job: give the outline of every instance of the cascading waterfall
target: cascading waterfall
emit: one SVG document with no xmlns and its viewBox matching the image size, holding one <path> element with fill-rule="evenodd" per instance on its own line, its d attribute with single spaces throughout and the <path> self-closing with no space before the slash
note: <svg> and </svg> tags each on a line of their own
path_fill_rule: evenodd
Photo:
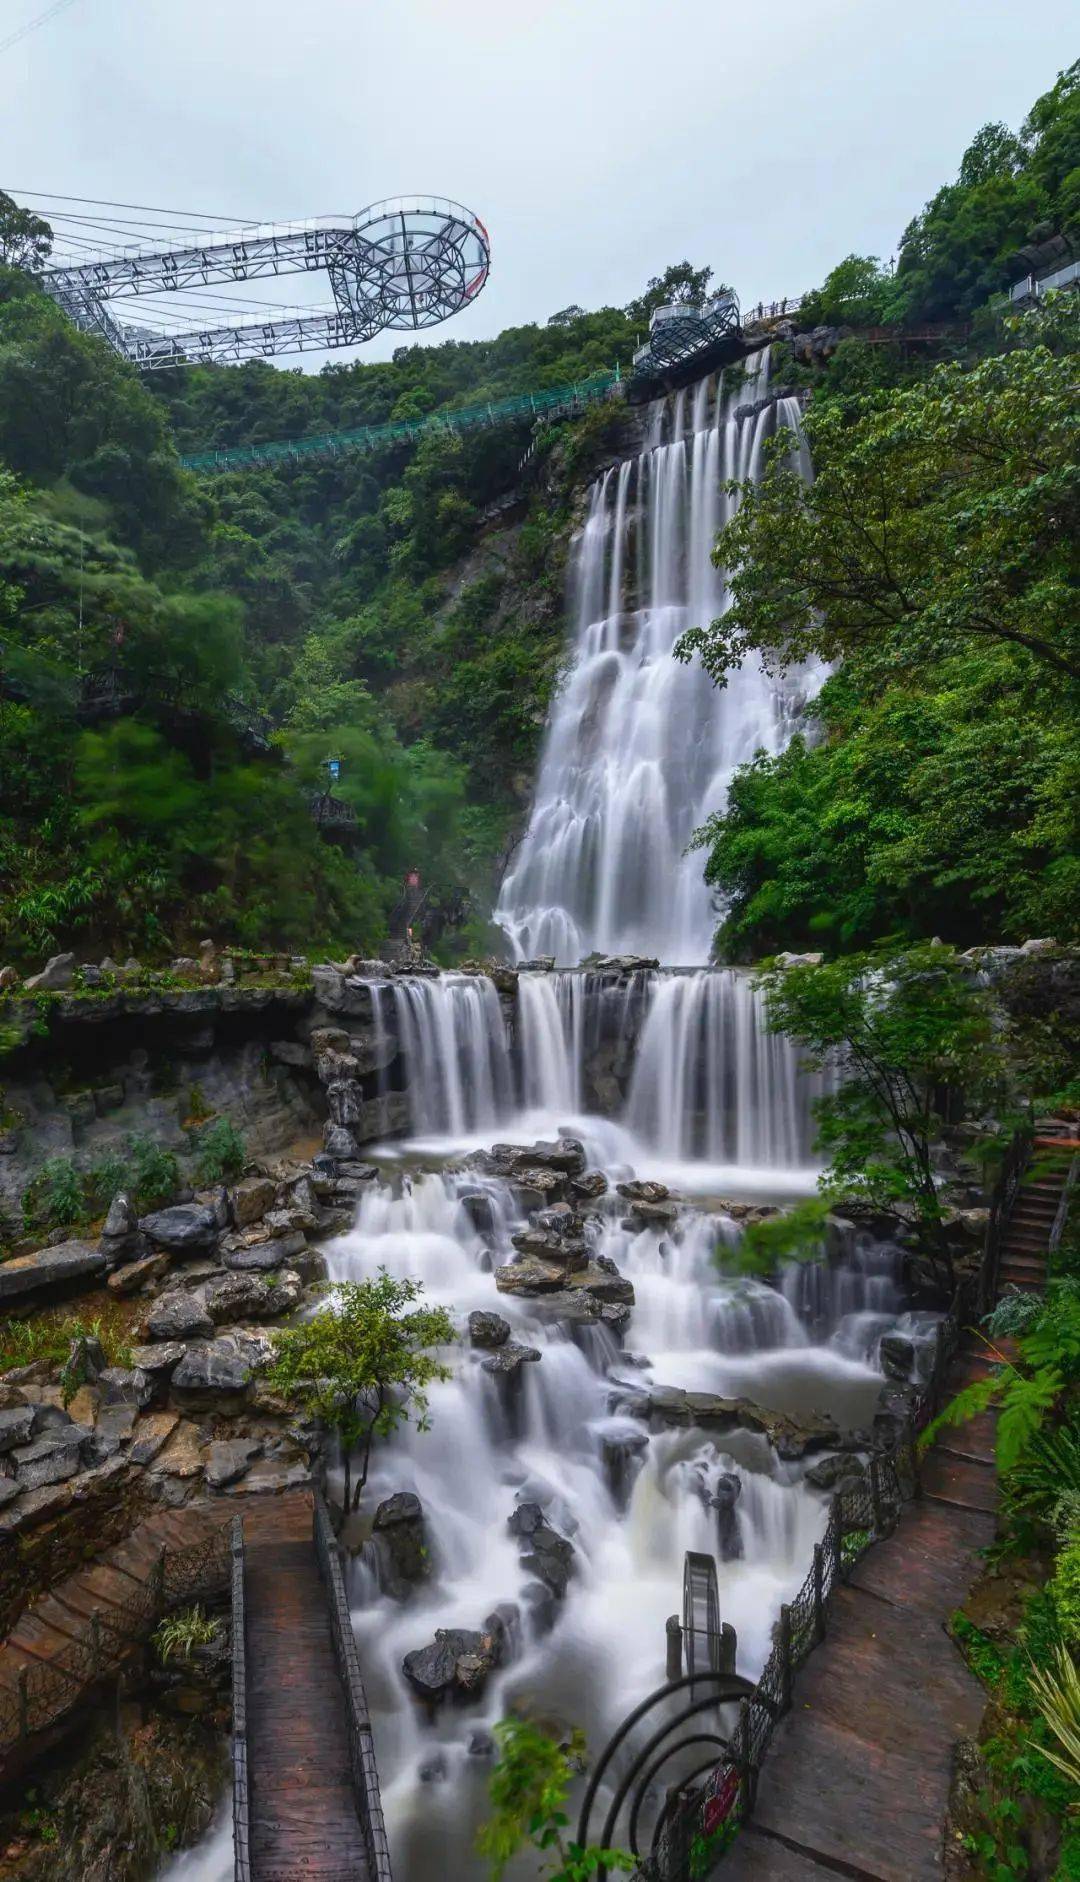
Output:
<svg viewBox="0 0 1080 1882">
<path fill-rule="evenodd" d="M 789 1040 L 767 1031 L 762 997 L 746 974 L 733 970 L 656 977 L 638 1049 L 626 1109 L 626 1123 L 635 1138 L 670 1160 L 700 1158 L 714 1164 L 786 1169 L 808 1166 L 811 1135 L 809 1107 L 817 1082 L 799 1070 L 798 1051 Z"/>
<path fill-rule="evenodd" d="M 437 977 L 399 977 L 392 983 L 401 1045 L 410 1070 L 409 1093 L 413 1128 L 419 1132 L 462 1134 L 497 1123 L 512 1103 L 512 1077 L 505 1025 L 496 989 L 488 976 L 445 973 Z"/>
<path fill-rule="evenodd" d="M 607 471 L 591 489 L 587 518 L 576 546 L 572 578 L 573 660 L 555 703 L 528 831 L 504 882 L 495 915 L 519 960 L 552 954 L 560 964 L 574 964 L 592 952 L 646 954 L 677 965 L 707 960 L 717 916 L 698 854 L 683 855 L 693 831 L 723 805 L 733 770 L 758 749 L 777 750 L 786 734 L 791 698 L 751 659 L 718 690 L 698 663 L 675 660 L 674 644 L 690 625 L 707 625 L 727 605 L 724 578 L 710 560 L 714 542 L 733 505 L 724 483 L 759 476 L 765 442 L 780 427 L 791 431 L 804 473 L 810 468 L 800 438 L 798 400 L 781 399 L 752 410 L 767 389 L 767 352 L 762 352 L 731 392 L 709 380 L 654 407 L 648 443 L 642 455 Z"/>
</svg>

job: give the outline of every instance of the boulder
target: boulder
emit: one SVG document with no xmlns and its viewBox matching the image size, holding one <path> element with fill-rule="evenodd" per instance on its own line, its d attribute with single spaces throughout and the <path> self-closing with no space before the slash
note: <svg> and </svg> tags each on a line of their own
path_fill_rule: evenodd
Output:
<svg viewBox="0 0 1080 1882">
<path fill-rule="evenodd" d="M 17 1446 L 24 1446 L 29 1443 L 34 1429 L 35 1417 L 35 1408 L 31 1405 L 19 1405 L 0 1411 L 0 1455 L 10 1452 Z"/>
<path fill-rule="evenodd" d="M 199 1253 L 216 1247 L 220 1227 L 215 1209 L 194 1203 L 173 1205 L 142 1218 L 138 1226 L 153 1245 L 180 1254 Z"/>
<path fill-rule="evenodd" d="M 544 1321 L 586 1326 L 602 1322 L 620 1335 L 629 1323 L 631 1316 L 631 1305 L 626 1302 L 612 1302 L 595 1299 L 591 1294 L 577 1290 L 560 1289 L 544 1293 L 535 1299 L 531 1311 Z"/>
<path fill-rule="evenodd" d="M 709 1496 L 709 1502 L 717 1513 L 718 1537 L 718 1552 L 722 1561 L 727 1562 L 741 1559 L 743 1552 L 742 1538 L 737 1513 L 737 1505 L 742 1489 L 741 1479 L 734 1473 L 724 1472 L 718 1477 Z"/>
<path fill-rule="evenodd" d="M 608 1188 L 608 1178 L 600 1171 L 587 1171 L 571 1179 L 570 1188 L 573 1194 L 584 1199 L 594 1200 L 605 1194 Z"/>
<path fill-rule="evenodd" d="M 66 1290 L 75 1282 L 103 1275 L 107 1266 L 106 1257 L 90 1242 L 74 1239 L 41 1249 L 30 1254 L 14 1257 L 0 1264 L 0 1304 L 32 1294 Z"/>
<path fill-rule="evenodd" d="M 93 1434 L 93 1427 L 68 1423 L 32 1440 L 29 1444 L 18 1447 L 11 1453 L 21 1491 L 33 1491 L 71 1479 L 80 1471 L 85 1461 L 85 1449 Z"/>
<path fill-rule="evenodd" d="M 229 1192 L 232 1218 L 237 1228 L 244 1228 L 262 1219 L 268 1209 L 273 1207 L 276 1196 L 276 1184 L 267 1177 L 251 1177 L 236 1183 Z"/>
<path fill-rule="evenodd" d="M 127 1456 L 134 1463 L 144 1467 L 154 1461 L 174 1431 L 179 1421 L 177 1413 L 158 1410 L 140 1415 L 134 1425 Z"/>
<path fill-rule="evenodd" d="M 354 1133 L 345 1127 L 334 1123 L 327 1123 L 324 1132 L 324 1143 L 326 1152 L 334 1158 L 349 1159 L 357 1157 L 359 1153 L 359 1143 Z"/>
<path fill-rule="evenodd" d="M 170 1266 L 170 1255 L 163 1252 L 139 1258 L 127 1265 L 118 1267 L 108 1276 L 107 1285 L 111 1292 L 121 1297 L 130 1296 L 145 1288 L 152 1288 L 168 1274 Z"/>
<path fill-rule="evenodd" d="M 625 1225 L 632 1230 L 647 1228 L 663 1229 L 671 1227 L 677 1219 L 679 1212 L 678 1205 L 671 1201 L 656 1201 L 641 1200 L 631 1203 L 629 1216 Z"/>
<path fill-rule="evenodd" d="M 524 1363 L 539 1361 L 542 1357 L 540 1349 L 528 1347 L 512 1340 L 508 1341 L 486 1356 L 481 1363 L 483 1370 L 488 1373 L 509 1378 L 519 1377 L 521 1367 Z"/>
<path fill-rule="evenodd" d="M 601 1454 L 610 1491 L 618 1508 L 623 1509 L 627 1507 L 634 1482 L 642 1466 L 649 1443 L 649 1434 L 628 1419 L 605 1433 L 601 1441 Z"/>
<path fill-rule="evenodd" d="M 501 1292 L 524 1296 L 529 1296 L 562 1289 L 566 1284 L 566 1273 L 563 1267 L 549 1264 L 534 1257 L 526 1257 L 508 1265 L 497 1267 L 494 1277 L 496 1286 Z"/>
<path fill-rule="evenodd" d="M 171 1376 L 170 1393 L 177 1405 L 186 1410 L 226 1413 L 242 1410 L 251 1384 L 252 1370 L 233 1339 L 219 1338 L 205 1344 L 191 1346 Z"/>
<path fill-rule="evenodd" d="M 573 1566 L 574 1552 L 573 1545 L 549 1524 L 543 1510 L 537 1502 L 526 1502 L 518 1505 L 508 1520 L 509 1531 L 522 1543 L 522 1562 L 559 1600 L 564 1596 Z"/>
<path fill-rule="evenodd" d="M 205 1471 L 208 1489 L 219 1490 L 235 1482 L 244 1475 L 250 1465 L 262 1452 L 262 1443 L 254 1439 L 241 1438 L 230 1440 L 213 1442 L 209 1445 Z"/>
<path fill-rule="evenodd" d="M 468 1324 L 471 1345 L 486 1349 L 494 1349 L 505 1344 L 509 1338 L 511 1329 L 508 1322 L 499 1315 L 489 1311 L 477 1310 L 469 1313 Z"/>
<path fill-rule="evenodd" d="M 149 1376 L 157 1387 L 164 1383 L 186 1353 L 186 1345 L 178 1341 L 168 1341 L 161 1343 L 135 1346 L 132 1350 L 132 1363 Z"/>
<path fill-rule="evenodd" d="M 411 1492 L 397 1492 L 381 1502 L 375 1512 L 373 1527 L 378 1559 L 380 1585 L 385 1593 L 397 1600 L 406 1599 L 413 1587 L 427 1578 L 430 1573 L 430 1555 L 426 1544 L 422 1504 L 419 1498 Z"/>
<path fill-rule="evenodd" d="M 621 973 L 629 973 L 641 971 L 656 971 L 660 965 L 657 958 L 628 955 L 613 955 L 600 958 L 595 964 L 597 971 L 615 971 Z"/>
<path fill-rule="evenodd" d="M 280 1267 L 307 1252 L 308 1245 L 303 1231 L 293 1231 L 285 1235 L 267 1240 L 247 1243 L 227 1242 L 223 1245 L 222 1260 L 225 1267 L 238 1272 L 253 1271 L 266 1271 Z"/>
<path fill-rule="evenodd" d="M 632 1202 L 656 1203 L 666 1201 L 670 1196 L 670 1191 L 665 1184 L 655 1181 L 635 1181 L 617 1184 L 617 1193 Z"/>
<path fill-rule="evenodd" d="M 849 1454 L 838 1453 L 822 1457 L 806 1470 L 805 1477 L 806 1483 L 817 1489 L 828 1492 L 860 1483 L 864 1475 L 863 1467 L 858 1458 Z"/>
<path fill-rule="evenodd" d="M 475 1231 L 481 1234 L 493 1234 L 498 1226 L 493 1199 L 483 1190 L 464 1192 L 459 1199 L 459 1207 Z"/>
<path fill-rule="evenodd" d="M 916 1348 L 911 1338 L 894 1330 L 883 1335 L 879 1344 L 879 1352 L 882 1368 L 888 1378 L 898 1381 L 909 1382 L 916 1376 Z"/>
<path fill-rule="evenodd" d="M 274 1275 L 237 1272 L 225 1274 L 207 1284 L 204 1296 L 206 1310 L 216 1325 L 229 1324 L 250 1319 L 261 1320 L 275 1318 L 292 1312 L 299 1302 L 302 1289 L 299 1275 L 290 1270 L 279 1270 Z"/>
<path fill-rule="evenodd" d="M 448 1696 L 461 1699 L 479 1696 L 492 1672 L 501 1662 L 505 1634 L 502 1625 L 490 1626 L 486 1622 L 483 1630 L 457 1629 L 437 1630 L 433 1643 L 406 1655 L 402 1663 L 404 1675 L 419 1695 L 434 1706 Z"/>
<path fill-rule="evenodd" d="M 209 1338 L 213 1332 L 213 1321 L 201 1301 L 195 1295 L 179 1290 L 161 1296 L 147 1317 L 146 1328 L 150 1340 L 170 1342 Z"/>
<path fill-rule="evenodd" d="M 73 985 L 75 966 L 75 954 L 70 952 L 59 954 L 49 959 L 43 969 L 37 974 L 27 979 L 24 984 L 26 993 L 64 991 Z"/>
<path fill-rule="evenodd" d="M 511 1236 L 512 1245 L 524 1258 L 537 1260 L 559 1267 L 567 1274 L 582 1269 L 587 1265 L 588 1253 L 584 1240 L 576 1239 L 546 1230 L 533 1228 Z"/>
<path fill-rule="evenodd" d="M 98 1377 L 97 1384 L 106 1405 L 116 1404 L 130 1406 L 140 1410 L 145 1409 L 151 1402 L 155 1388 L 153 1379 L 139 1367 L 117 1367 L 107 1367 Z"/>
</svg>

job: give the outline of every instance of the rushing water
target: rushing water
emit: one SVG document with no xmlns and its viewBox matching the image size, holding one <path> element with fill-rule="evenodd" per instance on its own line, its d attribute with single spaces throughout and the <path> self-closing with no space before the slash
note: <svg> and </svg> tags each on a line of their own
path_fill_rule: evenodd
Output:
<svg viewBox="0 0 1080 1882">
<path fill-rule="evenodd" d="M 733 770 L 758 749 L 777 750 L 785 734 L 792 699 L 751 659 L 718 690 L 697 662 L 676 660 L 673 647 L 688 626 L 706 625 L 726 607 L 725 578 L 711 563 L 712 546 L 735 501 L 723 490 L 726 480 L 758 478 L 765 441 L 781 426 L 791 431 L 804 473 L 810 469 L 798 429 L 798 401 L 784 398 L 740 417 L 739 406 L 754 406 L 766 389 L 767 353 L 761 353 L 731 393 L 709 380 L 654 407 L 644 453 L 609 470 L 593 485 L 573 564 L 571 611 L 574 638 L 570 671 L 555 701 L 528 831 L 505 879 L 496 914 L 518 959 L 552 954 L 560 964 L 574 964 L 593 952 L 646 954 L 679 965 L 706 961 L 717 919 L 699 853 L 683 854 L 693 831 L 724 803 Z"/>
<path fill-rule="evenodd" d="M 486 1810 L 492 1727 L 515 1701 L 560 1726 L 583 1726 L 592 1750 L 665 1675 L 665 1620 L 680 1608 L 684 1554 L 689 1548 L 717 1558 L 721 1614 L 739 1633 L 739 1671 L 752 1675 L 765 1661 L 778 1608 L 803 1582 L 828 1501 L 752 1430 L 667 1429 L 645 1415 L 645 1395 L 660 1386 L 741 1398 L 796 1417 L 825 1411 L 850 1431 L 870 1424 L 882 1382 L 880 1338 L 893 1325 L 921 1337 L 919 1316 L 904 1315 L 896 1250 L 855 1241 L 842 1261 L 786 1271 L 774 1286 L 725 1274 L 739 1227 L 717 1198 L 807 1193 L 813 1186 L 808 1082 L 790 1045 L 766 1031 L 759 998 L 745 973 L 705 967 L 715 916 L 697 856 L 682 853 L 694 828 L 723 801 L 735 765 L 782 742 L 792 701 L 751 662 L 719 692 L 671 651 L 684 628 L 717 615 L 726 599 L 709 551 L 728 506 L 723 480 L 757 475 L 765 440 L 778 424 L 798 432 L 791 400 L 739 418 L 736 406 L 764 392 L 764 357 L 730 396 L 709 381 L 653 408 L 648 448 L 595 483 L 573 565 L 572 666 L 555 704 L 530 826 L 502 891 L 497 915 L 519 960 L 547 953 L 570 966 L 592 951 L 638 953 L 691 971 L 522 971 L 509 998 L 485 975 L 458 973 L 372 983 L 372 1061 L 382 1091 L 393 1076 L 408 1095 L 409 1139 L 382 1149 L 383 1173 L 364 1190 L 355 1227 L 326 1248 L 333 1279 L 366 1279 L 382 1268 L 422 1283 L 427 1299 L 447 1306 L 461 1337 L 445 1356 L 453 1375 L 430 1392 L 430 1430 L 408 1427 L 377 1448 L 364 1508 L 399 1490 L 422 1502 L 430 1574 L 407 1601 L 388 1583 L 382 1543 L 369 1539 L 351 1565 L 351 1592 L 398 1882 L 482 1877 L 473 1835 Z M 613 1262 L 636 1292 L 626 1333 L 496 1290 L 494 1269 L 513 1259 L 512 1236 L 524 1226 L 517 1194 L 504 1178 L 459 1166 L 462 1154 L 504 1139 L 524 1143 L 570 1132 L 613 1185 L 586 1219 L 591 1258 Z M 428 1717 L 402 1675 L 402 1658 L 446 1627 L 478 1628 L 500 1604 L 513 1611 L 513 1655 L 469 1704 L 447 1703 Z M 575 1551 L 565 1598 L 541 1601 L 507 1522 L 519 1502 L 537 1502 Z M 631 1176 L 657 1178 L 703 1201 L 662 1228 L 638 1226 L 613 1186 Z M 503 1313 L 516 1340 L 540 1353 L 508 1377 L 491 1372 L 464 1333 L 472 1309 Z M 221 1832 L 176 1875 L 176 1882 L 219 1882 Z"/>
</svg>

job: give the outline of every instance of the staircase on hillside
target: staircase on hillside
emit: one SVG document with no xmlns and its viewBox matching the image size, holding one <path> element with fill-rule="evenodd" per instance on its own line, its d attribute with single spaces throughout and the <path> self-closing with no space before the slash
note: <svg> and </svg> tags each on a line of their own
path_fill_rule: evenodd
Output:
<svg viewBox="0 0 1080 1882">
<path fill-rule="evenodd" d="M 1063 1227 L 1065 1199 L 1080 1166 L 1080 1141 L 1047 1138 L 1035 1140 L 1031 1165 L 1020 1185 L 1006 1224 L 1001 1248 L 999 1282 L 1002 1287 L 1013 1286 L 1023 1291 L 1041 1290 L 1045 1286 L 1049 1253 Z"/>
</svg>

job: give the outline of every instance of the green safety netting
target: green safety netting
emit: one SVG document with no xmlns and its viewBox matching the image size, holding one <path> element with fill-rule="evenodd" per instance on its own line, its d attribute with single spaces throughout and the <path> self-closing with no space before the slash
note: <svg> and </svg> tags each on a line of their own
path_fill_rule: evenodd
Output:
<svg viewBox="0 0 1080 1882">
<path fill-rule="evenodd" d="M 412 440 L 436 432 L 456 432 L 493 425 L 532 415 L 555 415 L 562 411 L 570 412 L 606 395 L 621 380 L 618 367 L 573 384 L 408 420 L 295 439 L 219 449 L 181 457 L 180 463 L 187 469 L 204 472 L 375 449 L 383 445 Z"/>
</svg>

